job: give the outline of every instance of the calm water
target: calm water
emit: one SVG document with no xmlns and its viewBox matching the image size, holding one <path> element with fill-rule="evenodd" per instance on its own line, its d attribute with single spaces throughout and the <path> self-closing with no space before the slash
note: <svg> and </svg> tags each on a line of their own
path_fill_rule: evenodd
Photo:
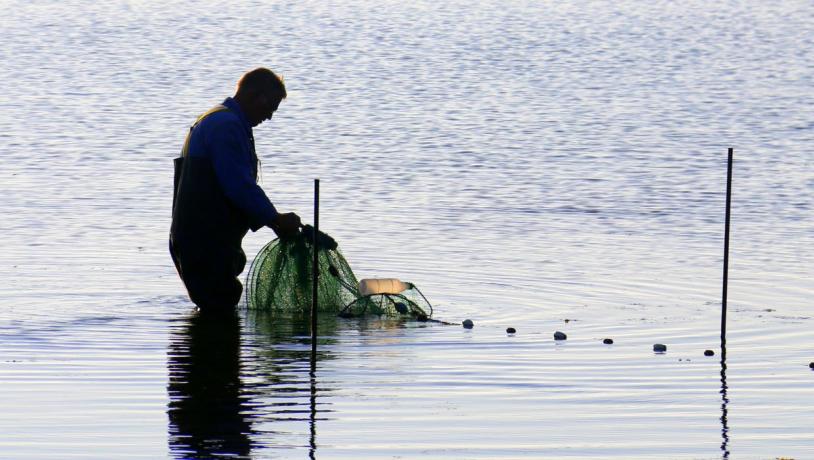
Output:
<svg viewBox="0 0 814 460">
<path fill-rule="evenodd" d="M 0 458 L 401 458 L 748 459 L 786 457 L 814 458 L 813 300 L 814 193 L 814 9 L 809 1 L 745 2 L 254 2 L 44 1 L 0 1 L 0 181 L 0 230 Z M 416 283 L 436 306 L 436 318 L 457 322 L 471 317 L 476 328 L 371 320 L 323 322 L 317 366 L 311 369 L 307 324 L 249 313 L 213 322 L 194 314 L 167 254 L 173 159 L 193 118 L 232 93 L 237 76 L 260 64 L 283 72 L 291 94 L 272 122 L 256 129 L 264 186 L 280 210 L 294 210 L 310 222 L 312 178 L 322 178 L 321 227 L 334 236 L 359 277 L 398 277 Z M 718 346 L 726 148 L 735 148 L 728 354 L 723 374 Z M 250 257 L 274 235 L 268 229 L 248 236 L 243 244 Z M 566 343 L 551 340 L 557 329 L 569 334 Z M 667 354 L 651 353 L 656 342 L 668 344 Z"/>
</svg>

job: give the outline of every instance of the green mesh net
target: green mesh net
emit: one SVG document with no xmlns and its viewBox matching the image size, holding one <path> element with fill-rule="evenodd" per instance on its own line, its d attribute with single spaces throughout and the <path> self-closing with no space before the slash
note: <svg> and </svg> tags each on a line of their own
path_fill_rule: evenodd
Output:
<svg viewBox="0 0 814 460">
<path fill-rule="evenodd" d="M 313 228 L 307 225 L 304 230 L 295 237 L 283 240 L 275 239 L 261 249 L 252 263 L 248 272 L 245 292 L 247 308 L 290 313 L 310 312 L 312 301 Z M 358 283 L 349 265 L 340 252 L 334 240 L 320 231 L 317 244 L 319 248 L 318 261 L 318 311 L 337 313 L 345 306 L 358 297 Z"/>
<path fill-rule="evenodd" d="M 415 286 L 410 284 L 410 288 L 400 292 L 379 293 L 359 296 L 343 308 L 338 314 L 343 317 L 357 317 L 371 315 L 394 317 L 409 317 L 421 320 L 427 320 L 432 314 L 432 307 Z"/>
<path fill-rule="evenodd" d="M 312 301 L 313 227 L 305 226 L 300 234 L 290 239 L 275 239 L 260 250 L 248 270 L 245 294 L 247 308 L 287 314 L 310 313 Z M 319 231 L 317 238 L 318 253 L 318 308 L 320 312 L 329 312 L 344 317 L 359 317 L 371 315 L 393 317 L 403 317 L 427 320 L 432 314 L 432 306 L 412 283 L 401 283 L 402 289 L 371 293 L 367 291 L 361 292 L 359 283 L 333 238 Z"/>
</svg>

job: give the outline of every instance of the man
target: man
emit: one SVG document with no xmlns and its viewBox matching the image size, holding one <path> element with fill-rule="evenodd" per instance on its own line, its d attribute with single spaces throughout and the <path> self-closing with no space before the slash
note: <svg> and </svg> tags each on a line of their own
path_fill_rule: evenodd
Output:
<svg viewBox="0 0 814 460">
<path fill-rule="evenodd" d="M 192 301 L 203 311 L 233 311 L 241 296 L 242 286 L 237 277 L 245 267 L 246 257 L 241 247 L 242 239 L 250 228 L 253 232 L 267 225 L 281 238 L 291 237 L 298 233 L 302 221 L 295 213 L 279 213 L 257 183 L 258 158 L 255 152 L 252 128 L 271 118 L 281 102 L 287 95 L 283 80 L 268 68 L 258 68 L 245 74 L 239 81 L 235 95 L 201 116 L 190 129 L 180 157 L 175 160 L 175 172 L 172 223 L 170 234 L 170 253 Z"/>
</svg>

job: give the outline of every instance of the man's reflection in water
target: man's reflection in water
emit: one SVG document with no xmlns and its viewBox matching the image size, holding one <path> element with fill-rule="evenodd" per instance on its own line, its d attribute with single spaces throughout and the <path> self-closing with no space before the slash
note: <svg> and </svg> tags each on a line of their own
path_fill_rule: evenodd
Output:
<svg viewBox="0 0 814 460">
<path fill-rule="evenodd" d="M 245 312 L 231 315 L 195 313 L 186 318 L 173 330 L 168 353 L 169 383 L 168 388 L 169 442 L 172 455 L 177 458 L 248 458 L 260 448 L 285 447 L 287 454 L 298 448 L 307 451 L 307 457 L 314 458 L 317 450 L 316 422 L 331 413 L 328 397 L 332 390 L 323 382 L 317 385 L 318 363 L 335 358 L 327 348 L 335 344 L 338 326 L 336 317 L 321 319 L 319 326 L 321 348 L 312 362 L 310 350 L 310 320 L 306 318 L 277 318 L 264 312 Z M 360 330 L 359 324 L 349 323 L 352 330 Z"/>
<path fill-rule="evenodd" d="M 190 316 L 183 327 L 173 332 L 168 354 L 169 381 L 168 392 L 170 401 L 168 406 L 170 449 L 174 457 L 181 458 L 248 458 L 252 447 L 250 421 L 245 415 L 248 409 L 240 380 L 240 324 L 237 314 L 198 313 Z"/>
</svg>

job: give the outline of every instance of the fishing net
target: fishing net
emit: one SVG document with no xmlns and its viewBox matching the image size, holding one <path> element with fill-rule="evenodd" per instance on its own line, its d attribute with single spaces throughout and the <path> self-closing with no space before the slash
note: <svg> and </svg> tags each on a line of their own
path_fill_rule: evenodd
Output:
<svg viewBox="0 0 814 460">
<path fill-rule="evenodd" d="M 261 249 L 252 263 L 247 275 L 245 297 L 248 308 L 287 313 L 299 313 L 310 312 L 312 301 L 313 227 L 305 226 L 302 232 L 291 238 L 273 240 Z M 358 283 L 349 265 L 340 252 L 336 243 L 330 236 L 320 232 L 316 242 L 319 248 L 318 259 L 318 311 L 337 313 L 346 305 L 358 297 Z"/>
<path fill-rule="evenodd" d="M 369 315 L 396 317 L 408 317 L 426 321 L 432 314 L 432 306 L 415 286 L 415 285 L 394 280 L 384 279 L 386 280 L 362 280 L 360 284 L 360 295 L 354 300 L 345 306 L 338 314 L 343 317 L 357 317 Z M 387 287 L 382 287 L 381 282 L 390 282 Z"/>
<path fill-rule="evenodd" d="M 320 231 L 317 236 L 318 256 L 318 308 L 320 312 L 329 312 L 344 317 L 359 317 L 371 315 L 412 318 L 426 321 L 432 314 L 432 307 L 420 291 L 412 284 L 390 279 L 378 280 L 363 280 L 359 283 L 346 260 L 342 255 L 334 239 Z M 304 226 L 303 231 L 295 237 L 284 239 L 275 239 L 262 248 L 252 263 L 247 275 L 245 295 L 247 308 L 286 314 L 309 313 L 312 305 L 313 226 Z"/>
</svg>

